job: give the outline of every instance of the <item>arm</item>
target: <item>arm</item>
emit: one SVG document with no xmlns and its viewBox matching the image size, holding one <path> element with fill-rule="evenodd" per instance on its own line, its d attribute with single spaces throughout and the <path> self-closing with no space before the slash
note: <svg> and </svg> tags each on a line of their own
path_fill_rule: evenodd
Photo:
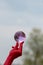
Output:
<svg viewBox="0 0 43 65">
<path fill-rule="evenodd" d="M 22 51 L 23 43 L 25 42 L 21 42 L 20 45 L 19 49 L 18 47 L 18 43 L 17 42 L 15 48 L 13 45 L 12 49 L 13 48 L 10 52 L 5 62 L 4 61 L 4 65 L 11 65 L 14 59 L 15 59 L 22 55 Z"/>
</svg>

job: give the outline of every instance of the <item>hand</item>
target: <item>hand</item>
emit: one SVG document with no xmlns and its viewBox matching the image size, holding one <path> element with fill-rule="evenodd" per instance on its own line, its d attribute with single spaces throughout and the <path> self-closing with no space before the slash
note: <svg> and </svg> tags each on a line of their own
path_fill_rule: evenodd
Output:
<svg viewBox="0 0 43 65">
<path fill-rule="evenodd" d="M 18 48 L 19 45 L 17 41 L 15 48 L 13 45 L 12 48 L 12 49 L 9 54 L 3 65 L 11 65 L 14 59 L 15 59 L 22 55 L 22 51 L 23 43 L 25 42 L 21 42 L 20 44 L 20 47 Z"/>
<path fill-rule="evenodd" d="M 9 55 L 13 57 L 14 59 L 22 55 L 22 51 L 23 45 L 24 42 L 22 42 L 20 43 L 20 47 L 18 48 L 19 45 L 17 41 L 15 48 L 14 46 L 12 46 L 12 50 L 10 51 Z"/>
</svg>

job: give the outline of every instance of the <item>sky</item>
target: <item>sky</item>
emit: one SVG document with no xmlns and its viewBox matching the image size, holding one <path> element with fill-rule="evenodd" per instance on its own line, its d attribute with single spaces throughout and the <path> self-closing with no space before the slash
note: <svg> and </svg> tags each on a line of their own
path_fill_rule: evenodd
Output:
<svg viewBox="0 0 43 65">
<path fill-rule="evenodd" d="M 38 28 L 43 29 L 43 0 L 0 0 L 0 63 L 3 63 L 5 60 L 9 52 L 9 50 L 10 50 L 12 45 L 15 45 L 15 41 L 13 37 L 14 37 L 15 32 L 21 30 L 25 32 L 27 36 L 28 33 L 29 35 L 29 30 L 30 32 L 32 28 Z"/>
</svg>

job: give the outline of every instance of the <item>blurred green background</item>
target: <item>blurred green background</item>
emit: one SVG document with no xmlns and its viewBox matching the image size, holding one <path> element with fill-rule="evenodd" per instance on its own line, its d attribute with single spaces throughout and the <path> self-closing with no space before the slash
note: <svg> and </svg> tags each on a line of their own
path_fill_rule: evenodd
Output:
<svg viewBox="0 0 43 65">
<path fill-rule="evenodd" d="M 32 29 L 32 31 L 30 32 L 30 34 L 28 35 L 28 38 L 25 46 L 26 46 L 27 50 L 24 50 L 24 60 L 23 60 L 23 65 L 43 65 L 43 32 L 40 29 L 36 29 L 36 28 Z M 28 50 L 28 51 L 27 50 Z M 29 51 L 30 50 L 30 51 Z"/>
</svg>

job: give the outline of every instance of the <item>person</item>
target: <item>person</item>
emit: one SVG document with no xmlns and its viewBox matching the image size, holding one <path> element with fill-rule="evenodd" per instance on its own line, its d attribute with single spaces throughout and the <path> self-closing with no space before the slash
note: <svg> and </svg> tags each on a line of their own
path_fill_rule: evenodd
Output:
<svg viewBox="0 0 43 65">
<path fill-rule="evenodd" d="M 12 65 L 13 60 L 14 60 L 19 57 L 22 56 L 22 50 L 24 41 L 20 43 L 20 47 L 19 48 L 19 43 L 17 42 L 15 46 L 12 46 L 12 49 L 10 51 L 8 56 L 3 65 Z"/>
</svg>

